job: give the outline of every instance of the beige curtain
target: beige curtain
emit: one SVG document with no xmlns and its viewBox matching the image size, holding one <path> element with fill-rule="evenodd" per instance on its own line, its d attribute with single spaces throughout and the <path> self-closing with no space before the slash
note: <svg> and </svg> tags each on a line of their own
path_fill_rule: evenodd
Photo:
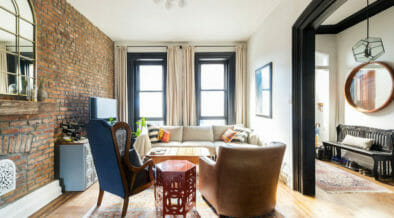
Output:
<svg viewBox="0 0 394 218">
<path fill-rule="evenodd" d="M 235 96 L 235 111 L 236 123 L 241 124 L 247 125 L 247 97 L 248 93 L 247 88 L 247 71 L 246 67 L 247 63 L 246 56 L 246 46 L 244 45 L 238 45 L 236 48 L 236 73 Z"/>
<path fill-rule="evenodd" d="M 182 67 L 180 60 L 181 51 L 178 46 L 169 46 L 167 52 L 167 116 L 167 124 L 172 126 L 177 125 L 181 125 L 182 115 L 182 77 L 181 73 Z"/>
<path fill-rule="evenodd" d="M 185 126 L 196 125 L 196 102 L 195 83 L 194 48 L 193 46 L 184 46 L 183 63 L 183 118 L 183 125 Z"/>
<path fill-rule="evenodd" d="M 127 83 L 127 47 L 125 46 L 119 46 L 121 47 L 116 47 L 115 58 L 115 78 L 116 82 L 115 86 L 116 98 L 118 102 L 118 119 L 119 121 L 128 122 L 128 116 Z"/>
<path fill-rule="evenodd" d="M 7 72 L 7 64 L 6 49 L 4 45 L 0 44 L 0 93 L 7 93 L 8 89 Z"/>
</svg>

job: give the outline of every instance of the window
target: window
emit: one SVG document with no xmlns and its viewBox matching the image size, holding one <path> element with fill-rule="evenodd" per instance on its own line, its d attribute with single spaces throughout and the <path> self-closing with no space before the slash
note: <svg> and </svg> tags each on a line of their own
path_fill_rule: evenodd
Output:
<svg viewBox="0 0 394 218">
<path fill-rule="evenodd" d="M 166 105 L 166 53 L 146 53 L 142 54 L 132 53 L 128 53 L 128 83 L 129 91 L 128 89 L 129 97 L 129 123 L 135 130 L 135 122 L 139 120 L 143 117 L 145 117 L 148 123 L 156 125 L 165 125 Z"/>
<path fill-rule="evenodd" d="M 25 96 L 30 95 L 32 90 L 36 87 L 35 56 L 35 22 L 32 7 L 29 0 L 2 0 L 0 4 L 0 86 L 0 94 Z"/>
<path fill-rule="evenodd" d="M 206 125 L 222 125 L 234 123 L 234 98 L 235 76 L 235 53 L 196 53 L 196 84 L 197 114 L 198 124 L 203 126 Z"/>
</svg>

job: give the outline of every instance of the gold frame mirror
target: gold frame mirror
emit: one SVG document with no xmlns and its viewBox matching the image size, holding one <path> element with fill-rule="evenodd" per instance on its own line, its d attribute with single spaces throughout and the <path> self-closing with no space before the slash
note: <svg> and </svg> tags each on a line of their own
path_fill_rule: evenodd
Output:
<svg viewBox="0 0 394 218">
<path fill-rule="evenodd" d="M 367 113 L 374 112 L 378 111 L 384 108 L 390 104 L 394 97 L 394 74 L 392 68 L 388 65 L 382 62 L 369 62 L 360 65 L 354 68 L 347 78 L 345 85 L 345 98 L 348 103 L 357 110 L 361 112 Z"/>
<path fill-rule="evenodd" d="M 37 82 L 36 69 L 36 19 L 32 4 L 30 0 L 2 0 L 0 4 L 0 95 L 28 96 L 32 96 L 35 91 Z"/>
</svg>

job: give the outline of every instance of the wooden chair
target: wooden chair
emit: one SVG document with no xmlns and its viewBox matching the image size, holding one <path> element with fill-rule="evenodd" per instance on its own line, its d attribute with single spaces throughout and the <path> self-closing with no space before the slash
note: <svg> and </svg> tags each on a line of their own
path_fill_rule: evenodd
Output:
<svg viewBox="0 0 394 218">
<path fill-rule="evenodd" d="M 123 204 L 122 217 L 126 216 L 129 199 L 129 197 L 142 191 L 154 185 L 153 164 L 152 160 L 149 160 L 142 164 L 137 154 L 131 147 L 131 130 L 128 124 L 120 121 L 111 127 L 105 120 L 91 120 L 87 126 L 87 133 L 92 154 L 97 172 L 100 189 L 97 204 L 98 208 L 101 204 L 104 193 L 104 191 L 109 192 L 123 198 L 124 200 Z"/>
</svg>

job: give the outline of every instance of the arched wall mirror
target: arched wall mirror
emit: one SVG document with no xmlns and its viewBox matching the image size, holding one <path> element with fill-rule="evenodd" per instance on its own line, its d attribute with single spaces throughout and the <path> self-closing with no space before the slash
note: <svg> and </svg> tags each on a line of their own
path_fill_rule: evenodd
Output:
<svg viewBox="0 0 394 218">
<path fill-rule="evenodd" d="M 34 12 L 32 4 L 29 0 L 1 0 L 0 3 L 0 94 L 7 95 L 19 95 L 23 96 L 30 95 L 36 86 L 36 35 L 35 33 L 36 29 Z"/>
<path fill-rule="evenodd" d="M 393 99 L 394 95 L 394 75 L 393 71 L 390 66 L 384 63 L 380 62 L 371 62 L 369 63 L 361 64 L 352 70 L 346 81 L 345 86 L 345 97 L 348 103 L 352 106 L 359 111 L 367 113 L 371 112 L 375 112 L 380 110 L 390 104 Z"/>
</svg>

